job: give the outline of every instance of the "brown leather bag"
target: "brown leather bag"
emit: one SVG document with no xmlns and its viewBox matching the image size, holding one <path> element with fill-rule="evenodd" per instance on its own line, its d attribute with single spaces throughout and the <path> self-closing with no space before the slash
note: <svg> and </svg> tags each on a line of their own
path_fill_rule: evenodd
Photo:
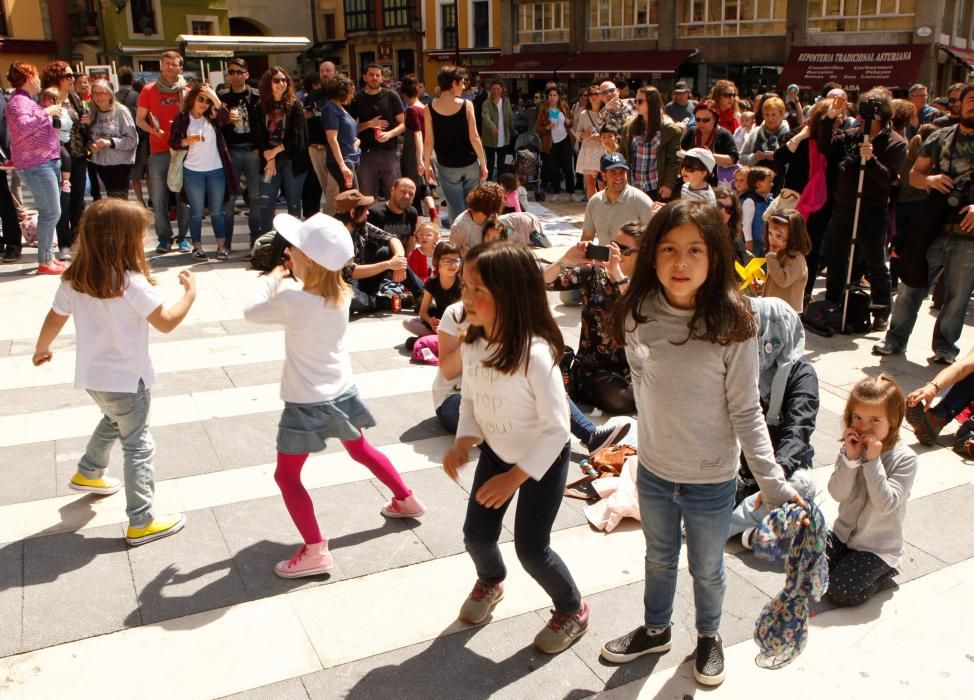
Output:
<svg viewBox="0 0 974 700">
<path fill-rule="evenodd" d="M 590 458 L 590 462 L 600 473 L 600 477 L 607 476 L 619 476 L 621 472 L 625 460 L 629 457 L 637 454 L 637 450 L 629 445 L 613 445 L 611 446 L 602 448 L 595 452 Z"/>
</svg>

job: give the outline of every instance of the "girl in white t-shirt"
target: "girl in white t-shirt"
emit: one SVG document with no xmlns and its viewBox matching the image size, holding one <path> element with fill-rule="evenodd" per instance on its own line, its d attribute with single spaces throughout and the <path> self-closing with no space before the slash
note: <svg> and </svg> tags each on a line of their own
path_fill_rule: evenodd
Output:
<svg viewBox="0 0 974 700">
<path fill-rule="evenodd" d="M 167 334 L 179 325 L 191 307 L 196 297 L 195 279 L 190 271 L 179 272 L 179 281 L 185 291 L 182 299 L 165 309 L 162 296 L 156 291 L 143 250 L 143 235 L 153 216 L 140 205 L 111 197 L 94 202 L 85 212 L 79 224 L 72 264 L 67 268 L 38 337 L 32 362 L 36 367 L 53 359 L 50 347 L 70 316 L 74 316 L 76 333 L 76 363 L 74 388 L 88 391 L 104 415 L 95 430 L 69 484 L 72 490 L 110 496 L 121 488 L 120 480 L 105 475 L 113 442 L 120 440 L 123 446 L 125 491 L 129 523 L 126 540 L 129 545 L 139 545 L 174 534 L 183 528 L 187 518 L 182 514 L 158 516 L 153 512 L 154 476 L 152 461 L 154 446 L 148 427 L 150 388 L 156 379 L 148 351 L 148 324 Z"/>
<path fill-rule="evenodd" d="M 465 257 L 462 298 L 469 322 L 462 347 L 462 386 L 459 423 L 455 445 L 444 458 L 444 469 L 452 479 L 467 461 L 471 447 L 480 444 L 480 453 L 463 529 L 465 545 L 475 564 L 478 579 L 459 613 L 460 620 L 474 625 L 484 622 L 503 596 L 503 583 L 507 572 L 497 544 L 503 517 L 515 493 L 519 493 L 515 525 L 515 548 L 521 564 L 553 600 L 554 610 L 550 622 L 534 639 L 535 646 L 547 654 L 564 651 L 588 629 L 588 610 L 565 563 L 550 547 L 550 532 L 562 500 L 569 463 L 569 409 L 558 362 L 565 346 L 548 306 L 542 276 L 534 257 L 526 247 L 506 241 L 476 245 Z"/>
<path fill-rule="evenodd" d="M 360 398 L 352 377 L 350 356 L 345 344 L 351 293 L 340 272 L 354 254 L 351 239 L 343 224 L 320 212 L 304 222 L 285 213 L 274 218 L 274 229 L 290 243 L 290 266 L 297 278 L 303 281 L 303 289 L 280 289 L 280 283 L 288 273 L 286 267 L 278 266 L 263 280 L 255 298 L 244 310 L 246 320 L 285 326 L 285 359 L 280 392 L 285 404 L 277 435 L 277 465 L 275 476 L 287 508 L 304 541 L 293 557 L 275 565 L 275 572 L 284 579 L 319 575 L 331 569 L 334 562 L 319 528 L 311 498 L 301 481 L 301 472 L 309 453 L 324 450 L 327 438 L 339 438 L 349 455 L 367 468 L 393 492 L 393 498 L 380 512 L 389 518 L 416 518 L 426 510 L 408 488 L 388 458 L 368 442 L 361 429 L 376 426 L 375 420 Z"/>
</svg>

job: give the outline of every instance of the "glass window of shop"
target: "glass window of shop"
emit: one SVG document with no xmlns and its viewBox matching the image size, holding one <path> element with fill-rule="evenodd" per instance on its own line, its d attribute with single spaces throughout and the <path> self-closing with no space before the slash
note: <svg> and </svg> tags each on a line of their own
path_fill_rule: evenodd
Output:
<svg viewBox="0 0 974 700">
<path fill-rule="evenodd" d="M 725 36 L 778 35 L 786 32 L 787 0 L 679 0 L 679 14 L 678 33 L 680 37 L 701 36 Z"/>
<path fill-rule="evenodd" d="M 655 39 L 658 35 L 658 10 L 659 0 L 593 0 L 590 4 L 590 16 L 588 36 L 589 41 L 609 41 L 639 39 Z"/>
<path fill-rule="evenodd" d="M 913 30 L 916 0 L 808 0 L 808 30 L 812 32 L 857 32 Z"/>
<path fill-rule="evenodd" d="M 570 15 L 569 2 L 565 1 L 528 3 L 520 5 L 518 11 L 518 42 L 522 44 L 567 42 L 569 38 Z"/>
</svg>

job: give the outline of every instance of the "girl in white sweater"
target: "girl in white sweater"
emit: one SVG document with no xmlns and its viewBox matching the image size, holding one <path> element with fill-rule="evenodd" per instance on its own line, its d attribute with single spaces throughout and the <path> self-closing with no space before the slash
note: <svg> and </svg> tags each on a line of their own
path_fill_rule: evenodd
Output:
<svg viewBox="0 0 974 700">
<path fill-rule="evenodd" d="M 903 555 L 902 527 L 917 465 L 915 453 L 899 441 L 899 432 L 906 410 L 905 400 L 895 381 L 887 374 L 861 380 L 852 390 L 843 417 L 845 432 L 828 489 L 839 505 L 838 516 L 829 535 L 828 548 L 830 582 L 827 596 L 838 607 L 861 605 L 890 582 Z"/>
</svg>

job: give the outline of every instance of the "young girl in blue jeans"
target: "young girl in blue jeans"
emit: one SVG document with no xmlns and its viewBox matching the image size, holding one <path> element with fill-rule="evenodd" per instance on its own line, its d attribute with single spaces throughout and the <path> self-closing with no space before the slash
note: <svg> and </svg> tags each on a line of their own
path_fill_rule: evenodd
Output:
<svg viewBox="0 0 974 700">
<path fill-rule="evenodd" d="M 669 650 L 681 537 L 681 520 L 685 523 L 689 565 L 693 579 L 698 639 L 694 675 L 702 685 L 718 685 L 724 678 L 723 652 L 718 634 L 725 586 L 723 551 L 733 510 L 740 450 L 744 453 L 768 503 L 777 505 L 790 500 L 803 504 L 777 465 L 758 396 L 758 357 L 754 350 L 756 326 L 745 298 L 736 290 L 731 242 L 716 206 L 679 200 L 660 209 L 651 220 L 640 247 L 638 264 L 629 288 L 617 307 L 615 328 L 616 342 L 625 343 L 639 416 L 639 470 L 637 479 L 642 527 L 647 543 L 643 626 L 604 644 L 600 655 L 610 662 L 624 663 L 646 654 Z"/>
<path fill-rule="evenodd" d="M 179 272 L 179 281 L 185 291 L 182 299 L 165 309 L 162 296 L 156 291 L 143 248 L 143 236 L 153 217 L 143 206 L 110 197 L 95 201 L 85 212 L 80 221 L 71 265 L 67 268 L 41 330 L 32 359 L 35 367 L 53 359 L 50 347 L 70 316 L 74 316 L 76 332 L 76 364 L 74 388 L 87 390 L 103 414 L 68 485 L 75 491 L 104 495 L 116 493 L 121 487 L 120 480 L 106 475 L 111 448 L 117 439 L 122 443 L 128 525 L 125 541 L 135 547 L 176 533 L 186 525 L 184 514 L 157 516 L 153 510 L 154 474 L 152 463 L 154 444 L 148 428 L 150 388 L 156 379 L 148 351 L 148 324 L 165 334 L 173 331 L 184 319 L 196 297 L 195 279 L 190 271 Z"/>
<path fill-rule="evenodd" d="M 301 481 L 301 472 L 310 452 L 323 451 L 327 439 L 337 438 L 353 459 L 368 468 L 394 495 L 380 513 L 389 518 L 417 518 L 426 510 L 409 489 L 387 457 L 369 443 L 361 429 L 376 426 L 375 420 L 360 398 L 353 380 L 350 356 L 344 338 L 348 325 L 351 290 L 340 273 L 354 253 L 351 239 L 344 224 L 320 212 L 304 222 L 286 213 L 274 217 L 273 226 L 289 243 L 290 266 L 303 288 L 279 289 L 289 271 L 280 265 L 265 277 L 253 301 L 244 309 L 244 318 L 253 322 L 285 326 L 285 357 L 280 394 L 285 403 L 277 435 L 277 464 L 275 476 L 287 509 L 304 541 L 292 558 L 275 564 L 275 573 L 284 579 L 319 575 L 332 569 L 334 562 L 316 519 L 313 501 Z"/>
<path fill-rule="evenodd" d="M 559 365 L 564 346 L 561 333 L 548 307 L 542 275 L 531 252 L 521 244 L 498 242 L 475 245 L 465 257 L 461 296 L 469 325 L 462 346 L 462 384 L 459 422 L 455 445 L 444 457 L 444 469 L 452 479 L 467 461 L 471 447 L 480 444 L 480 453 L 463 529 L 465 546 L 475 565 L 478 579 L 459 613 L 460 620 L 469 624 L 482 624 L 503 597 L 503 582 L 507 573 L 498 545 L 503 517 L 515 493 L 519 493 L 514 532 L 515 550 L 523 567 L 551 597 L 555 608 L 550 621 L 535 638 L 534 645 L 545 654 L 563 652 L 588 629 L 588 610 L 565 563 L 550 547 L 550 532 L 562 500 L 569 464 L 569 410 Z"/>
</svg>

